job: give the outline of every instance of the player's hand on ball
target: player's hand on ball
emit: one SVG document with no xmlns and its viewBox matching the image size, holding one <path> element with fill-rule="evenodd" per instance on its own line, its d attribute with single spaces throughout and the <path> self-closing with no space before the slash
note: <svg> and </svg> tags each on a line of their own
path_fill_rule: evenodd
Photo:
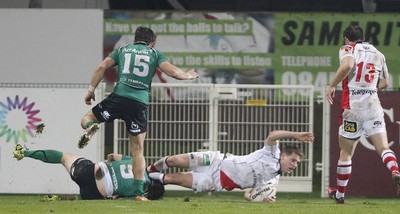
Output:
<svg viewBox="0 0 400 214">
<path fill-rule="evenodd" d="M 276 196 L 268 196 L 264 198 L 263 201 L 263 202 L 267 202 L 274 203 L 276 200 Z"/>
<path fill-rule="evenodd" d="M 245 199 L 252 202 L 275 202 L 276 198 L 276 188 L 275 184 L 270 183 L 258 187 L 246 190 L 244 196 Z"/>
</svg>

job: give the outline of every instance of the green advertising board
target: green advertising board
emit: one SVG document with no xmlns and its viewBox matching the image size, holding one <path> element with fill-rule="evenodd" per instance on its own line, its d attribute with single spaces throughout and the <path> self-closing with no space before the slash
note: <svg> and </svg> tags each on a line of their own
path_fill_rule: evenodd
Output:
<svg viewBox="0 0 400 214">
<path fill-rule="evenodd" d="M 399 87 L 400 70 L 396 69 L 400 67 L 400 62 L 396 59 L 398 54 L 400 42 L 400 16 L 396 14 L 343 14 L 321 13 L 296 13 L 292 14 L 284 13 L 278 13 L 274 15 L 276 19 L 275 55 L 273 58 L 273 66 L 281 74 L 276 76 L 278 84 L 310 84 L 314 85 L 317 94 L 321 94 L 329 83 L 339 65 L 338 52 L 344 41 L 342 36 L 344 29 L 352 23 L 358 23 L 364 30 L 365 40 L 376 46 L 379 50 L 385 54 L 387 63 L 391 76 L 390 87 L 395 88 Z"/>
<path fill-rule="evenodd" d="M 400 73 L 397 69 L 400 65 L 396 58 L 400 42 L 400 20 L 398 14 L 371 14 L 361 13 L 357 14 L 329 13 L 236 13 L 166 12 L 162 13 L 142 12 L 129 12 L 107 11 L 104 18 L 104 51 L 106 55 L 115 48 L 133 42 L 133 35 L 136 27 L 142 25 L 152 28 L 157 34 L 156 48 L 165 53 L 175 65 L 185 68 L 197 68 L 201 76 L 196 83 L 254 84 L 313 85 L 315 89 L 315 96 L 324 94 L 325 88 L 332 78 L 339 64 L 338 57 L 339 48 L 343 45 L 342 32 L 351 23 L 357 22 L 364 28 L 365 40 L 375 45 L 379 50 L 385 54 L 391 76 L 390 83 L 390 88 L 399 88 Z M 175 82 L 169 77 L 159 77 L 166 82 Z M 299 92 L 291 90 L 287 96 L 292 96 Z"/>
</svg>

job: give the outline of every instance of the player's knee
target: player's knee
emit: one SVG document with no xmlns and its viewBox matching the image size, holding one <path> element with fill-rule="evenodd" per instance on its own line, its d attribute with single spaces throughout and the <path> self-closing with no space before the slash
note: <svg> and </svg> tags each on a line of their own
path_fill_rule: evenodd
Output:
<svg viewBox="0 0 400 214">
<path fill-rule="evenodd" d="M 187 167 L 185 163 L 188 161 L 185 161 L 186 154 L 180 154 L 182 155 L 178 155 L 170 156 L 166 157 L 165 161 L 168 166 L 173 167 Z"/>
<path fill-rule="evenodd" d="M 176 166 L 176 165 L 178 162 L 178 157 L 176 156 L 167 156 L 169 157 L 165 157 L 165 161 L 168 166 Z"/>
<path fill-rule="evenodd" d="M 143 145 L 141 143 L 135 142 L 130 142 L 131 146 L 131 153 L 137 155 L 142 155 L 143 151 Z"/>
</svg>

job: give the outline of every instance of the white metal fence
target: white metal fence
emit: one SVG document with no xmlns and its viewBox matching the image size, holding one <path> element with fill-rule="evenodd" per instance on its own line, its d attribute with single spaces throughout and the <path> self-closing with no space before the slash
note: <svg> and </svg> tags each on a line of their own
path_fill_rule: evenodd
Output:
<svg viewBox="0 0 400 214">
<path fill-rule="evenodd" d="M 186 84 L 153 84 L 149 107 L 149 116 L 148 131 L 145 146 L 145 156 L 147 163 L 153 162 L 164 156 L 203 150 L 217 150 L 238 155 L 244 155 L 263 147 L 264 139 L 273 130 L 280 129 L 296 131 L 313 131 L 313 86 L 250 85 L 243 85 L 223 84 L 219 85 L 207 84 L 190 85 Z M 312 192 L 312 146 L 299 143 L 305 154 L 305 158 L 293 174 L 282 176 L 279 187 L 279 191 L 302 192 Z M 114 124 L 114 151 L 129 155 L 130 151 L 128 135 L 123 121 L 117 120 Z M 279 141 L 283 144 L 296 142 L 288 139 Z"/>
</svg>

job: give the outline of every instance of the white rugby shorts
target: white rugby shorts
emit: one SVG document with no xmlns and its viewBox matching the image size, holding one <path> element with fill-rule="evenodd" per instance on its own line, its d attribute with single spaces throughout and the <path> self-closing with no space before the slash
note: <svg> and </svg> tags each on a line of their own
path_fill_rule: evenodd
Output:
<svg viewBox="0 0 400 214">
<path fill-rule="evenodd" d="M 222 154 L 218 151 L 208 151 L 204 152 L 198 152 L 188 153 L 190 162 L 189 169 L 192 173 L 193 179 L 192 188 L 195 192 L 218 191 L 222 190 L 219 177 L 220 172 L 219 168 L 220 164 L 224 157 L 224 154 Z"/>
<path fill-rule="evenodd" d="M 381 106 L 377 106 L 370 109 L 361 110 L 357 110 L 345 109 L 342 114 L 342 123 L 339 128 L 339 135 L 349 139 L 356 139 L 360 137 L 363 131 L 366 137 L 368 137 L 378 133 L 382 133 L 386 132 L 386 126 L 384 118 L 384 114 L 383 110 Z"/>
</svg>

